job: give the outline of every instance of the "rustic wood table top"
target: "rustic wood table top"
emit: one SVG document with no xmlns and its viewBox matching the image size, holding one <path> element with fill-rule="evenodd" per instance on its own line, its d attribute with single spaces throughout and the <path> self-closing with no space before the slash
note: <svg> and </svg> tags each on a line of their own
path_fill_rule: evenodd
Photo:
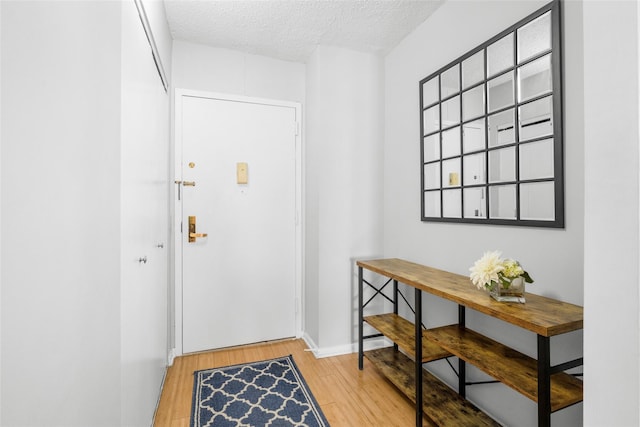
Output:
<svg viewBox="0 0 640 427">
<path fill-rule="evenodd" d="M 356 262 L 358 266 L 416 288 L 510 323 L 546 337 L 562 334 L 583 328 L 583 307 L 530 293 L 526 294 L 526 304 L 498 302 L 492 299 L 487 292 L 477 289 L 467 276 L 445 271 L 396 258 L 390 259 L 364 260 Z"/>
</svg>

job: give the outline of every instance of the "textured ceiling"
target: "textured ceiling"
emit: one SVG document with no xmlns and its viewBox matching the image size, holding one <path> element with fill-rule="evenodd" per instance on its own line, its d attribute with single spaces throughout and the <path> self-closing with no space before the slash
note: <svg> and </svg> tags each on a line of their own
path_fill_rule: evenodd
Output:
<svg viewBox="0 0 640 427">
<path fill-rule="evenodd" d="M 164 0 L 169 26 L 174 39 L 220 47 L 292 61 L 306 62 L 317 45 L 327 45 L 343 47 L 365 52 L 385 54 L 437 9 L 443 0 Z"/>
</svg>

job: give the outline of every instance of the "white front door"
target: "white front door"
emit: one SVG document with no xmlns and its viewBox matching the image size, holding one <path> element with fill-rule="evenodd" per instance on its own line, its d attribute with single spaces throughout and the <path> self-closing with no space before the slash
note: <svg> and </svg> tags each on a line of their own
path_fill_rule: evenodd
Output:
<svg viewBox="0 0 640 427">
<path fill-rule="evenodd" d="M 182 255 L 182 352 L 186 353 L 295 336 L 298 329 L 296 311 L 299 280 L 299 227 L 297 219 L 299 181 L 297 141 L 297 123 L 300 113 L 297 104 L 270 104 L 263 101 L 240 98 L 233 99 L 211 96 L 197 96 L 181 92 L 176 96 L 177 147 L 182 149 L 177 167 L 182 221 L 181 245 Z M 190 217 L 196 225 L 189 229 Z"/>
</svg>

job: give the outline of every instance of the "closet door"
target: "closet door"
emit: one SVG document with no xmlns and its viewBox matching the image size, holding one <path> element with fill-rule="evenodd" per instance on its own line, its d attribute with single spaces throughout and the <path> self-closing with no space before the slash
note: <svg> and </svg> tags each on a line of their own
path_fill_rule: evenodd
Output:
<svg viewBox="0 0 640 427">
<path fill-rule="evenodd" d="M 122 2 L 122 97 L 121 128 L 121 313 L 122 425 L 150 425 L 159 394 L 167 360 L 167 314 L 168 188 L 169 112 L 169 98 L 159 77 L 143 27 L 134 2 Z"/>
</svg>

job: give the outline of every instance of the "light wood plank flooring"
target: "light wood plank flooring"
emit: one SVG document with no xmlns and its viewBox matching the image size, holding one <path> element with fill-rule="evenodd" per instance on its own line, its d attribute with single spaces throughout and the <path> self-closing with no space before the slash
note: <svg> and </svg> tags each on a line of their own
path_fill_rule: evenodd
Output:
<svg viewBox="0 0 640 427">
<path fill-rule="evenodd" d="M 176 358 L 173 365 L 168 370 L 155 419 L 155 427 L 189 427 L 193 382 L 193 371 L 274 358 L 291 354 L 330 424 L 332 427 L 351 426 L 415 426 L 415 414 L 413 404 L 407 399 L 374 368 L 366 358 L 363 372 L 358 370 L 357 353 L 333 357 L 318 359 L 308 350 L 303 340 L 293 339 L 188 355 Z"/>
</svg>

